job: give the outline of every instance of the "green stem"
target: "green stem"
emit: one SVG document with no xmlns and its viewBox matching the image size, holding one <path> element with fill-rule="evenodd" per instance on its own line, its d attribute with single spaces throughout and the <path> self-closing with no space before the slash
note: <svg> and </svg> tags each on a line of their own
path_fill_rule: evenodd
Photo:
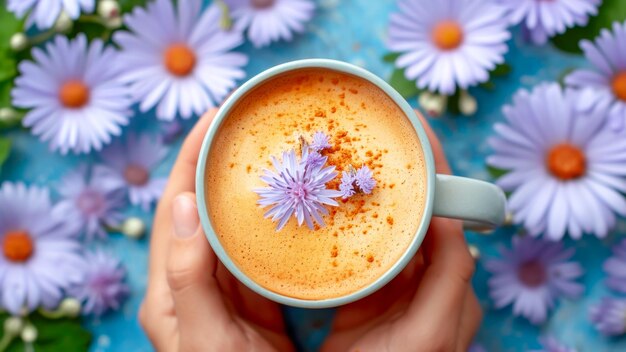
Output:
<svg viewBox="0 0 626 352">
<path fill-rule="evenodd" d="M 92 23 L 107 27 L 105 22 L 101 17 L 94 15 L 82 15 L 78 18 L 78 22 Z"/>
<path fill-rule="evenodd" d="M 49 311 L 42 309 L 38 309 L 38 312 L 43 316 L 50 319 L 58 319 L 64 317 L 64 312 L 59 311 L 61 310 L 53 311 Z"/>
<path fill-rule="evenodd" d="M 222 11 L 222 15 L 220 19 L 220 27 L 225 30 L 227 30 L 231 29 L 232 25 L 232 19 L 230 15 L 230 10 L 228 6 L 224 1 L 225 0 L 215 0 L 215 2 L 221 10 Z"/>
<path fill-rule="evenodd" d="M 29 39 L 28 43 L 31 47 L 36 46 L 47 41 L 53 36 L 57 33 L 53 30 L 55 29 L 52 29 L 45 31 L 38 34 Z"/>
<path fill-rule="evenodd" d="M 11 342 L 12 342 L 16 335 L 12 334 L 9 334 L 5 332 L 0 340 L 0 352 L 3 352 L 7 350 Z"/>
</svg>

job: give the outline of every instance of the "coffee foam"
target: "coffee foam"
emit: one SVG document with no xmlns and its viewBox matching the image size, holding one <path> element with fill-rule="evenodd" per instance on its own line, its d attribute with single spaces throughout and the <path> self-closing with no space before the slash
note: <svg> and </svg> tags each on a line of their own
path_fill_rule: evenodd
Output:
<svg viewBox="0 0 626 352">
<path fill-rule="evenodd" d="M 344 296 L 369 285 L 392 267 L 407 249 L 415 234 L 423 214 L 427 183 L 423 153 L 414 129 L 399 107 L 380 89 L 359 78 L 324 69 L 309 69 L 290 73 L 274 78 L 248 93 L 232 110 L 215 137 L 207 163 L 206 196 L 210 219 L 221 243 L 236 265 L 248 276 L 263 287 L 280 294 L 301 299 L 316 300 Z M 257 206 L 258 196 L 252 189 L 266 186 L 259 178 L 265 168 L 271 169 L 270 156 L 280 157 L 283 151 L 298 148 L 300 135 L 310 140 L 315 131 L 322 131 L 329 135 L 334 148 L 328 151 L 329 163 L 341 171 L 351 164 L 357 167 L 368 164 L 378 184 L 371 195 L 355 195 L 346 202 L 339 200 L 339 207 L 327 207 L 331 214 L 323 218 L 327 225 L 313 231 L 291 219 L 281 231 L 276 232 L 276 223 L 263 217 L 265 210 Z M 339 174 L 330 186 L 336 188 L 341 178 Z"/>
</svg>

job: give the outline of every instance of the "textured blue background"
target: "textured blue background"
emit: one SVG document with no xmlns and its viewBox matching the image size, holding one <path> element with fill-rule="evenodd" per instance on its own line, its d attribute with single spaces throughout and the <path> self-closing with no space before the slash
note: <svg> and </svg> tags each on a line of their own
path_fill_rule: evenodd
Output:
<svg viewBox="0 0 626 352">
<path fill-rule="evenodd" d="M 582 263 L 586 271 L 584 282 L 587 288 L 585 297 L 574 302 L 562 300 L 547 323 L 537 328 L 522 319 L 512 317 L 510 308 L 497 311 L 492 308 L 487 295 L 487 274 L 479 262 L 474 284 L 487 316 L 476 339 L 491 351 L 522 351 L 538 348 L 537 336 L 550 333 L 580 351 L 626 351 L 626 339 L 607 339 L 599 335 L 587 321 L 588 306 L 607 293 L 603 283 L 602 262 L 610 252 L 609 246 L 619 240 L 626 231 L 626 223 L 621 221 L 615 234 L 602 241 L 590 237 L 575 243 L 567 242 L 577 247 L 576 259 Z M 384 78 L 390 75 L 391 67 L 380 59 L 387 52 L 383 46 L 389 13 L 395 9 L 394 1 L 348 0 L 320 0 L 317 17 L 310 23 L 308 33 L 298 37 L 293 43 L 279 44 L 260 50 L 247 46 L 240 49 L 253 57 L 247 68 L 249 76 L 280 63 L 301 58 L 324 57 L 342 60 L 362 66 Z M 479 100 L 479 112 L 472 118 L 447 116 L 431 121 L 440 138 L 456 174 L 489 180 L 484 161 L 489 149 L 485 141 L 492 132 L 493 123 L 502 119 L 501 108 L 519 87 L 530 87 L 544 80 L 555 80 L 568 68 L 585 65 L 584 58 L 565 55 L 547 47 L 540 48 L 528 46 L 516 35 L 506 59 L 514 71 L 505 78 L 496 80 L 497 89 L 491 93 L 478 89 L 471 91 Z M 88 326 L 94 333 L 93 351 L 146 351 L 152 349 L 137 322 L 136 315 L 146 284 L 146 269 L 149 239 L 133 240 L 114 233 L 107 242 L 98 244 L 117 254 L 127 266 L 133 294 L 120 313 L 110 314 L 98 320 L 88 320 Z M 65 157 L 48 152 L 47 146 L 41 143 L 24 131 L 15 131 L 8 133 L 14 141 L 14 150 L 2 175 L 2 179 L 49 186 L 54 189 L 60 178 L 79 163 L 97 161 L 97 156 Z M 295 335 L 307 350 L 314 350 L 322 340 L 332 318 L 332 310 L 312 311 L 285 309 Z M 506 245 L 515 229 L 508 228 L 488 237 L 468 233 L 468 241 L 479 246 L 483 256 L 494 256 L 499 246 Z M 130 130 L 158 130 L 158 125 L 152 113 L 136 115 Z M 173 144 L 167 161 L 157 171 L 165 175 L 171 167 L 181 140 Z M 150 223 L 151 215 L 133 207 L 127 213 L 140 216 Z M 415 98 L 409 102 L 416 105 Z"/>
</svg>

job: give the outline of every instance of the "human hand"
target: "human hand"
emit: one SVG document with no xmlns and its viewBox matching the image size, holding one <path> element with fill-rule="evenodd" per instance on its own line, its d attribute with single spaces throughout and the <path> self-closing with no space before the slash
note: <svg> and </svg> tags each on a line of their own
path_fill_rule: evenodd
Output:
<svg viewBox="0 0 626 352">
<path fill-rule="evenodd" d="M 195 201 L 195 169 L 203 138 L 217 111 L 213 110 L 204 115 L 198 122 L 185 141 L 169 178 L 168 184 L 156 210 L 151 238 L 148 286 L 139 314 L 139 320 L 155 348 L 160 351 L 290 351 L 294 348 L 286 334 L 281 312 L 278 305 L 254 293 L 234 278 L 216 257 L 209 244 L 199 223 L 199 219 Z"/>
<path fill-rule="evenodd" d="M 466 351 L 479 327 L 482 316 L 482 311 L 470 283 L 475 266 L 464 239 L 461 222 L 454 220 L 439 218 L 433 218 L 424 241 L 417 254 L 402 272 L 387 285 L 372 295 L 359 301 L 339 308 L 330 334 L 323 346 L 322 351 Z M 451 173 L 439 141 L 424 119 L 420 116 L 425 127 L 434 152 L 437 173 Z"/>
</svg>

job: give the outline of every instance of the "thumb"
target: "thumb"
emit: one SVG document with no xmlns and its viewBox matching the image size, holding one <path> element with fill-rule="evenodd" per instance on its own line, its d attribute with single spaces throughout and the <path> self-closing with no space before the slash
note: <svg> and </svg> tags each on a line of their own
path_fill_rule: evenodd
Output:
<svg viewBox="0 0 626 352">
<path fill-rule="evenodd" d="M 192 331 L 202 331 L 203 336 L 197 338 L 207 338 L 206 333 L 212 329 L 199 328 L 208 324 L 209 320 L 212 324 L 228 321 L 229 315 L 225 307 L 221 291 L 215 277 L 217 259 L 206 238 L 200 224 L 194 193 L 183 193 L 174 198 L 172 211 L 173 219 L 173 228 L 167 261 L 167 277 L 173 300 L 181 336 Z M 186 339 L 194 340 L 189 335 Z"/>
</svg>

